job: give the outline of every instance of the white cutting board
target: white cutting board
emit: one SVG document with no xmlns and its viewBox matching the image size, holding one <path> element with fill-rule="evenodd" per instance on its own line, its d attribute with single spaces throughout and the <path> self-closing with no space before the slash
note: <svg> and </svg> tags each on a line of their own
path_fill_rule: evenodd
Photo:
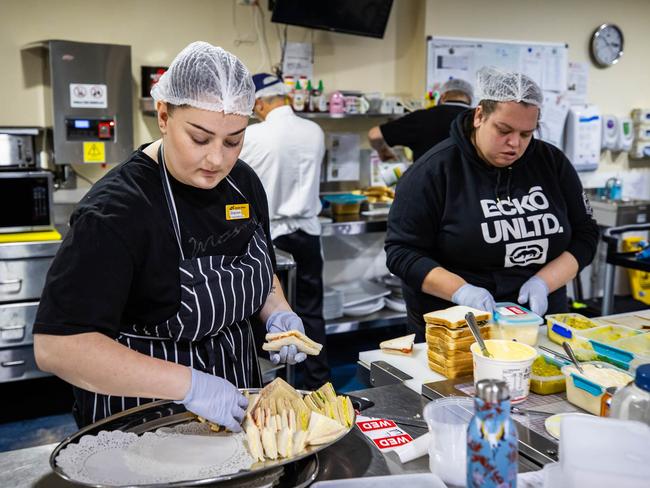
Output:
<svg viewBox="0 0 650 488">
<path fill-rule="evenodd" d="M 368 351 L 359 352 L 359 360 L 364 363 L 370 368 L 370 364 L 375 361 L 384 361 L 394 367 L 414 378 L 404 382 L 404 385 L 421 395 L 422 384 L 430 382 L 447 380 L 446 377 L 429 369 L 427 355 L 427 343 L 414 344 L 413 352 L 411 356 L 396 355 L 383 352 L 380 349 Z"/>
</svg>

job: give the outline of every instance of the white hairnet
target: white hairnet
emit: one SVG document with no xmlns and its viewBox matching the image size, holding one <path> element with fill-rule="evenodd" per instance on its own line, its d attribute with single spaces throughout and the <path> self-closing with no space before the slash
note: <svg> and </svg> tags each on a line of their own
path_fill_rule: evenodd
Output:
<svg viewBox="0 0 650 488">
<path fill-rule="evenodd" d="M 249 71 L 237 57 L 221 48 L 199 40 L 190 44 L 177 55 L 169 68 L 152 88 L 151 95 L 157 101 L 164 101 L 174 105 L 187 105 L 201 109 L 245 116 L 251 116 L 255 98 L 255 89 Z"/>
<path fill-rule="evenodd" d="M 471 102 L 473 95 L 473 89 L 472 85 L 468 82 L 462 79 L 456 78 L 452 78 L 443 84 L 440 89 L 441 94 L 452 91 L 459 91 L 464 93 L 468 96 Z"/>
<path fill-rule="evenodd" d="M 494 67 L 484 67 L 479 70 L 477 74 L 477 96 L 478 100 L 490 100 L 500 102 L 522 102 L 540 107 L 543 105 L 543 95 L 540 87 L 531 78 L 524 74 L 516 72 L 509 72 L 500 70 Z"/>
</svg>

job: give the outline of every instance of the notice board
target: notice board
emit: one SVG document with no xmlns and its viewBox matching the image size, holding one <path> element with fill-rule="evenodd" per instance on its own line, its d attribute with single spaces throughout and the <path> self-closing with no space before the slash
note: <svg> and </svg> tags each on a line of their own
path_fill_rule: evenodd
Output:
<svg viewBox="0 0 650 488">
<path fill-rule="evenodd" d="M 476 74 L 483 66 L 495 66 L 503 70 L 521 72 L 529 76 L 540 85 L 544 93 L 544 102 L 541 113 L 540 128 L 536 136 L 562 149 L 563 141 L 564 124 L 569 107 L 567 94 L 568 78 L 568 43 L 550 43 L 428 36 L 427 40 L 427 52 L 426 75 L 427 91 L 435 91 L 445 82 L 451 78 L 460 78 L 470 82 L 476 88 Z"/>
<path fill-rule="evenodd" d="M 525 73 L 538 83 L 544 91 L 563 93 L 567 90 L 568 47 L 567 43 L 549 43 L 479 39 L 429 36 L 427 40 L 427 90 L 436 90 L 443 83 L 451 78 L 460 78 L 475 84 L 477 70 L 485 66 L 495 66 L 505 70 Z"/>
</svg>

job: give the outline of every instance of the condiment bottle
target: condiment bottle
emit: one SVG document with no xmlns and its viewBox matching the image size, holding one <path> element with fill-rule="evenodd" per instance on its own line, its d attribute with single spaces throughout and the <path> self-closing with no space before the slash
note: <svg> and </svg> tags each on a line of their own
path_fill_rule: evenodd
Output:
<svg viewBox="0 0 650 488">
<path fill-rule="evenodd" d="M 613 397 L 611 402 L 610 417 L 626 420 L 634 420 L 643 422 L 650 425 L 650 364 L 643 364 L 637 368 L 634 382 L 623 388 L 619 389 Z"/>
<path fill-rule="evenodd" d="M 300 112 L 304 111 L 305 107 L 305 99 L 304 92 L 300 83 L 300 81 L 297 81 L 295 87 L 293 95 L 293 99 L 292 104 L 294 111 Z"/>
<path fill-rule="evenodd" d="M 506 487 L 515 488 L 517 481 L 518 459 L 518 436 L 514 422 L 510 416 L 510 396 L 507 384 L 502 381 L 491 379 L 483 379 L 476 384 L 475 413 L 469 424 L 467 434 L 467 477 L 466 486 L 470 488 L 502 488 Z"/>
<path fill-rule="evenodd" d="M 329 107 L 329 111 L 331 115 L 342 115 L 345 110 L 345 100 L 342 94 L 338 91 L 335 92 L 330 95 Z"/>
<path fill-rule="evenodd" d="M 326 95 L 325 97 L 323 81 L 319 79 L 319 82 L 317 90 L 318 91 L 320 96 L 319 97 L 317 106 L 317 110 L 320 112 L 327 112 L 328 110 L 328 103 Z"/>
<path fill-rule="evenodd" d="M 308 101 L 306 104 L 306 110 L 310 112 L 314 112 L 318 110 L 316 105 L 318 100 L 318 96 L 317 92 L 312 85 L 311 80 L 308 80 L 307 85 L 306 94 L 307 92 Z"/>
</svg>

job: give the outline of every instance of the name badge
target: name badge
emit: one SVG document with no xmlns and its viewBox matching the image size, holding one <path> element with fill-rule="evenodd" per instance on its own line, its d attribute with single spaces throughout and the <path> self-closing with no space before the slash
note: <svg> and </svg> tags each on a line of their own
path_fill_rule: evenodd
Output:
<svg viewBox="0 0 650 488">
<path fill-rule="evenodd" d="M 234 204 L 232 205 L 226 205 L 226 220 L 230 221 L 231 220 L 249 219 L 249 204 Z"/>
</svg>

